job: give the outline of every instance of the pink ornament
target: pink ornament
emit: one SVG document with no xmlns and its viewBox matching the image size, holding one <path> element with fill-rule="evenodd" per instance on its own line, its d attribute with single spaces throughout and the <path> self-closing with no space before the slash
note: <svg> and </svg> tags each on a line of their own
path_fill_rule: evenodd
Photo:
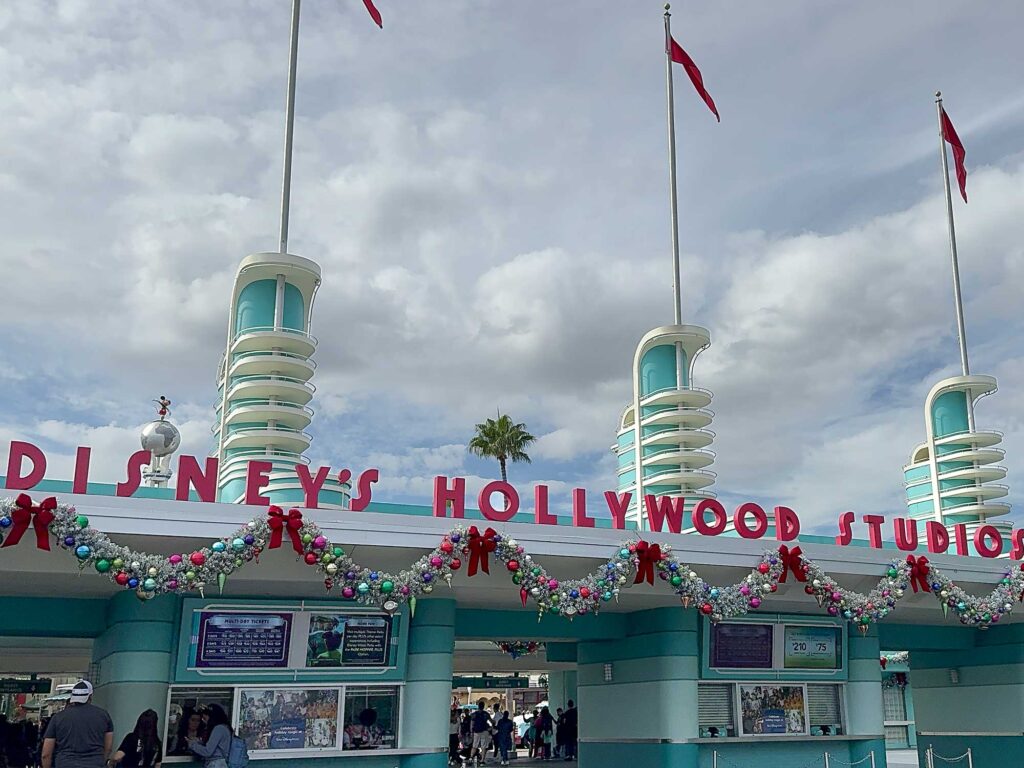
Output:
<svg viewBox="0 0 1024 768">
<path fill-rule="evenodd" d="M 550 579 L 547 585 L 549 589 L 554 590 L 558 588 L 559 582 L 555 579 Z"/>
<path fill-rule="evenodd" d="M 201 552 L 195 552 L 190 555 L 190 560 L 194 566 L 201 566 L 205 564 L 206 560 L 205 555 Z"/>
<path fill-rule="evenodd" d="M 316 549 L 322 549 L 326 547 L 327 543 L 327 539 L 322 535 L 316 537 L 313 542 L 313 547 Z"/>
<path fill-rule="evenodd" d="M 836 591 L 831 593 L 831 600 L 834 602 L 840 602 L 842 599 L 842 594 Z"/>
<path fill-rule="evenodd" d="M 175 591 L 178 587 L 178 583 L 176 579 L 171 579 L 167 581 L 166 586 L 169 591 Z"/>
<path fill-rule="evenodd" d="M 443 562 L 442 558 L 439 556 L 433 556 L 430 560 L 430 564 L 435 568 L 439 568 L 442 566 Z"/>
<path fill-rule="evenodd" d="M 407 595 L 410 593 L 410 589 L 408 585 L 402 585 L 400 589 L 400 593 L 403 595 Z"/>
<path fill-rule="evenodd" d="M 179 565 L 182 561 L 183 557 L 179 554 L 173 554 L 168 557 L 170 563 L 173 565 Z"/>
<path fill-rule="evenodd" d="M 755 596 L 750 599 L 749 604 L 751 608 L 758 609 L 761 604 L 761 599 Z"/>
<path fill-rule="evenodd" d="M 750 594 L 750 589 L 748 585 L 745 584 L 741 586 L 739 591 L 742 595 L 746 596 Z"/>
<path fill-rule="evenodd" d="M 350 599 L 355 596 L 355 592 L 353 588 L 349 586 L 343 587 L 342 594 L 344 598 Z"/>
</svg>

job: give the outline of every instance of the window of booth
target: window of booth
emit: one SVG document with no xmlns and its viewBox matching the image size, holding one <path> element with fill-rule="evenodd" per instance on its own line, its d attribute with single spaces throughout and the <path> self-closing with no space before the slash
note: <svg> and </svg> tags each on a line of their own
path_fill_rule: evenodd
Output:
<svg viewBox="0 0 1024 768">
<path fill-rule="evenodd" d="M 843 696 L 842 684 L 770 682 L 702 683 L 698 685 L 698 717 L 701 738 L 713 738 L 785 735 L 834 736 L 845 734 Z"/>
<path fill-rule="evenodd" d="M 219 705 L 231 718 L 234 695 L 234 689 L 230 687 L 172 687 L 169 692 L 163 744 L 166 758 L 192 759 L 188 746 L 188 738 L 204 739 L 206 735 L 202 715 L 211 705 Z"/>
<path fill-rule="evenodd" d="M 384 686 L 352 686 L 345 687 L 344 710 L 343 749 L 392 749 L 398 746 L 399 708 L 399 693 L 397 688 Z"/>
</svg>

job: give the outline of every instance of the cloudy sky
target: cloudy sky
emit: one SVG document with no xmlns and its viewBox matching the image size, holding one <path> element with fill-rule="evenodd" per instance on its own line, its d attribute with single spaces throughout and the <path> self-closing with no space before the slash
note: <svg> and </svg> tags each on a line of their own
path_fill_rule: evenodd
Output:
<svg viewBox="0 0 1024 768">
<path fill-rule="evenodd" d="M 538 435 L 533 464 L 511 469 L 516 483 L 550 481 L 554 498 L 577 483 L 598 492 L 616 485 L 610 442 L 630 392 L 629 367 L 639 337 L 672 319 L 661 2 L 639 1 L 378 0 L 386 28 L 373 27 L 359 0 L 306 0 L 301 30 L 291 250 L 324 266 L 312 330 L 319 336 L 314 459 L 354 468 L 381 467 L 380 498 L 427 501 L 435 473 L 490 477 L 496 468 L 465 454 L 473 423 L 502 409 Z M 838 511 L 901 513 L 901 468 L 924 433 L 923 400 L 932 383 L 958 369 L 933 93 L 939 87 L 968 152 L 970 204 L 955 206 L 973 371 L 998 376 L 1001 390 L 978 406 L 978 426 L 1005 430 L 1011 499 L 1019 508 L 1024 490 L 1024 317 L 1018 308 L 1024 280 L 1024 62 L 1019 43 L 1024 7 L 1012 0 L 975 5 L 929 0 L 837 4 L 778 0 L 771 3 L 685 3 L 674 9 L 675 36 L 698 62 L 723 118 L 718 125 L 679 71 L 676 82 L 685 320 L 711 329 L 713 345 L 698 363 L 694 383 L 714 390 L 718 491 L 726 498 L 791 504 L 812 525 L 832 527 Z M 10 438 L 31 439 L 48 448 L 53 476 L 68 476 L 74 445 L 92 444 L 96 479 L 116 480 L 158 393 L 171 396 L 188 453 L 206 453 L 231 281 L 237 262 L 249 252 L 276 249 L 289 11 L 287 0 L 62 1 L 0 5 L 0 266 L 7 302 L 0 337 L 0 467 Z"/>
</svg>

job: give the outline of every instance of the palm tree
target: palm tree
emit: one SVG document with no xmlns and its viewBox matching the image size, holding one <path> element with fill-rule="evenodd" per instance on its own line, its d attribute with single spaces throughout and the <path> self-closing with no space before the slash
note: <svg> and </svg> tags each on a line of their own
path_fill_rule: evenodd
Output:
<svg viewBox="0 0 1024 768">
<path fill-rule="evenodd" d="M 528 432 L 524 423 L 514 423 L 508 415 L 501 415 L 499 411 L 498 419 L 489 419 L 475 426 L 476 433 L 469 443 L 468 448 L 472 453 L 483 458 L 496 458 L 499 462 L 502 481 L 507 482 L 507 474 L 506 465 L 508 461 L 530 463 L 531 460 L 525 449 L 536 441 L 535 437 Z"/>
</svg>

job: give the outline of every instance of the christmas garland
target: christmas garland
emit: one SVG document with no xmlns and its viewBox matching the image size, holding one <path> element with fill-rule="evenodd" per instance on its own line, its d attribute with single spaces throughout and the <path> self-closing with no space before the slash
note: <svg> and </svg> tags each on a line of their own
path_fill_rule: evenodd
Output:
<svg viewBox="0 0 1024 768">
<path fill-rule="evenodd" d="M 441 581 L 449 585 L 467 557 L 467 576 L 490 572 L 490 555 L 504 567 L 517 587 L 524 608 L 531 599 L 538 608 L 538 621 L 546 612 L 567 617 L 597 613 L 603 603 L 618 599 L 622 589 L 634 584 L 664 581 L 687 607 L 693 606 L 714 622 L 739 617 L 755 610 L 792 575 L 830 616 L 842 617 L 866 633 L 870 625 L 884 618 L 910 590 L 934 593 L 945 615 L 952 609 L 962 623 L 986 628 L 1012 610 L 1015 597 L 1024 601 L 1024 566 L 1006 571 L 990 595 L 972 597 L 921 556 L 893 560 L 878 585 L 866 595 L 842 587 L 796 547 L 766 551 L 755 568 L 739 582 L 724 586 L 710 585 L 672 555 L 670 547 L 639 540 L 627 541 L 590 575 L 562 582 L 552 576 L 514 540 L 488 528 L 458 526 L 443 536 L 439 546 L 396 575 L 358 565 L 297 509 L 269 508 L 267 518 L 251 520 L 231 535 L 192 552 L 164 556 L 137 552 L 117 544 L 89 525 L 89 519 L 51 497 L 37 505 L 24 493 L 16 499 L 0 499 L 0 549 L 18 544 L 31 527 L 39 549 L 49 550 L 52 535 L 60 548 L 73 552 L 81 569 L 91 567 L 145 601 L 160 593 L 203 592 L 213 582 L 222 590 L 228 577 L 267 550 L 280 548 L 286 537 L 296 555 L 323 577 L 327 591 L 337 588 L 343 598 L 395 612 L 403 602 L 414 612 L 417 595 L 430 594 Z"/>
<path fill-rule="evenodd" d="M 535 641 L 507 640 L 505 641 L 493 641 L 493 645 L 506 654 L 510 656 L 514 660 L 524 656 L 534 655 L 545 649 L 545 644 Z"/>
</svg>

